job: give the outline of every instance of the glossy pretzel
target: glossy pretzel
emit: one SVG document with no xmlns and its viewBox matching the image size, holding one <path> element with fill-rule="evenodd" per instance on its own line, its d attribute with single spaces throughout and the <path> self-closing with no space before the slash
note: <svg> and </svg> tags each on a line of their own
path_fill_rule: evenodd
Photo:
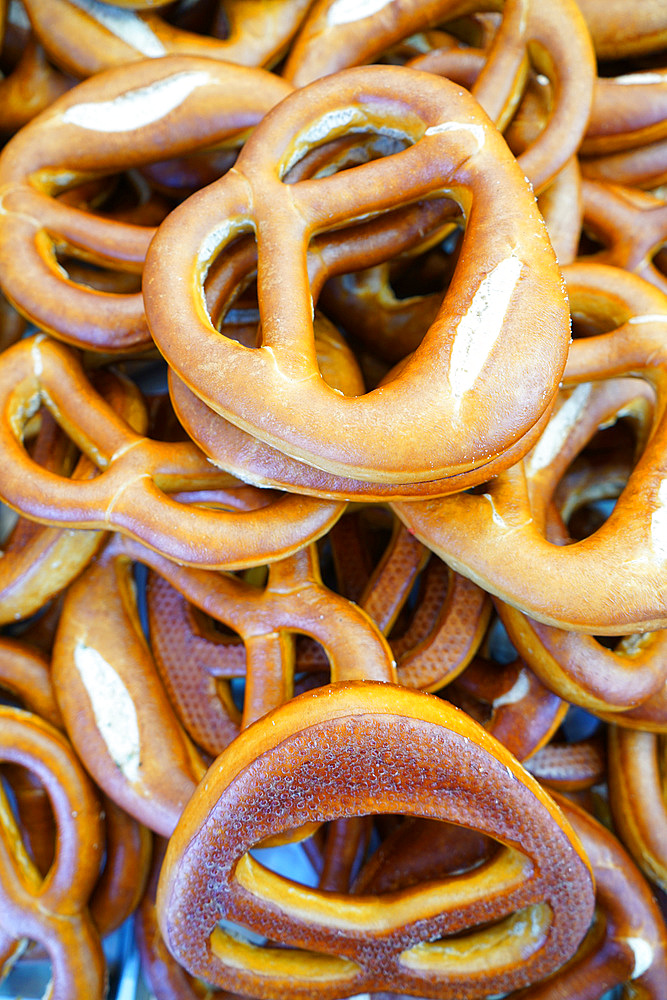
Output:
<svg viewBox="0 0 667 1000">
<path fill-rule="evenodd" d="M 460 996 L 463 983 L 468 996 L 483 996 L 527 983 L 570 955 L 591 918 L 592 888 L 587 867 L 554 806 L 502 747 L 463 715 L 430 696 L 390 686 L 350 682 L 299 697 L 251 727 L 222 755 L 188 806 L 168 849 L 158 891 L 158 918 L 168 947 L 190 971 L 215 984 L 265 997 L 335 997 L 388 987 L 440 998 Z M 272 875 L 247 854 L 251 845 L 307 822 L 369 812 L 404 812 L 457 822 L 483 831 L 505 842 L 492 864 L 471 877 L 417 889 L 386 899 L 321 895 Z M 250 927 L 254 932 L 297 948 L 296 952 L 252 945 L 216 926 L 222 916 Z M 498 929 L 479 930 L 461 939 L 455 935 L 481 921 L 501 920 Z M 489 798 L 502 795 L 514 803 L 511 814 L 497 814 Z M 514 966 L 517 947 L 524 963 Z M 508 940 L 500 929 L 513 927 Z M 435 939 L 450 934 L 445 945 Z"/>
<path fill-rule="evenodd" d="M 3 965 L 23 937 L 43 944 L 51 961 L 53 1000 L 102 1000 L 106 988 L 104 959 L 99 938 L 87 909 L 87 902 L 96 880 L 103 850 L 103 834 L 99 804 L 90 782 L 65 738 L 56 729 L 32 714 L 3 706 L 0 710 L 1 755 L 4 762 L 19 764 L 33 772 L 48 791 L 58 827 L 58 845 L 52 866 L 44 879 L 29 857 L 16 825 L 4 791 L 0 789 L 2 820 L 0 828 L 0 936 Z"/>
<path fill-rule="evenodd" d="M 8 298 L 35 324 L 66 341 L 102 351 L 136 350 L 150 343 L 140 292 L 115 294 L 82 286 L 65 276 L 56 258 L 56 249 L 107 267 L 139 274 L 154 227 L 133 225 L 73 208 L 55 196 L 82 181 L 231 141 L 232 145 L 292 88 L 264 70 L 239 67 L 192 57 L 174 57 L 132 64 L 82 83 L 55 102 L 6 146 L 0 158 L 0 251 L 4 260 L 0 283 Z"/>
<path fill-rule="evenodd" d="M 537 189 L 542 189 L 575 151 L 585 130 L 592 97 L 595 68 L 594 53 L 583 19 L 576 5 L 568 0 L 552 0 L 548 4 L 523 0 L 507 0 L 489 5 L 503 11 L 503 19 L 489 47 L 488 58 L 472 89 L 476 97 L 492 119 L 504 130 L 520 98 L 530 58 L 538 71 L 552 80 L 557 94 L 548 126 L 522 162 L 522 167 Z M 407 0 L 388 0 L 384 3 L 355 4 L 345 0 L 320 0 L 310 13 L 294 44 L 284 72 L 297 87 L 344 67 L 372 61 L 392 45 L 426 27 L 452 19 L 484 5 L 453 0 Z"/>
<path fill-rule="evenodd" d="M 481 116 L 472 99 L 444 81 L 395 67 L 366 67 L 326 79 L 292 95 L 254 132 L 232 172 L 173 212 L 160 229 L 147 260 L 144 289 L 151 333 L 172 366 L 208 405 L 250 433 L 295 458 L 331 473 L 381 483 L 419 483 L 480 469 L 525 436 L 546 411 L 564 359 L 566 324 L 558 275 L 524 179 L 507 158 L 499 136 Z M 471 210 L 459 267 L 438 319 L 404 369 L 383 387 L 358 398 L 340 397 L 318 375 L 312 336 L 311 301 L 304 264 L 308 239 L 315 232 L 435 194 L 477 200 L 484 219 Z M 218 335 L 201 306 L 201 287 L 212 260 L 238 235 L 247 231 L 254 216 L 258 231 L 258 283 L 263 346 L 252 350 Z M 292 184 L 287 195 L 281 177 L 311 148 L 351 130 L 384 133 L 389 127 L 413 145 L 398 153 L 339 174 Z M 525 358 L 516 377 L 522 395 L 506 380 L 507 358 Z M 530 347 L 525 342 L 524 309 L 541 318 Z M 476 315 L 488 301 L 494 317 L 480 336 Z M 510 426 L 499 415 L 518 409 L 524 417 Z M 270 418 L 259 399 L 272 399 Z M 475 248 L 481 234 L 484 229 L 484 252 Z M 411 433 L 414 421 L 420 422 L 420 438 Z M 521 204 L 522 228 L 515 225 Z M 474 367 L 467 352 L 477 350 Z M 486 202 L 493 185 L 493 207 Z"/>
<path fill-rule="evenodd" d="M 520 464 L 495 479 L 484 495 L 463 494 L 420 504 L 394 504 L 399 518 L 447 562 L 508 602 L 545 623 L 596 634 L 620 634 L 664 627 L 667 622 L 662 594 L 665 584 L 661 521 L 664 462 L 663 367 L 665 363 L 664 330 L 667 319 L 667 299 L 657 289 L 635 276 L 605 265 L 571 265 L 565 269 L 574 313 L 579 309 L 615 327 L 611 332 L 573 342 L 565 378 L 571 384 L 638 371 L 655 388 L 658 398 L 654 431 L 609 519 L 596 533 L 572 545 L 559 546 L 549 543 L 540 530 L 540 517 L 534 522 L 525 469 Z M 591 390 L 582 385 L 576 390 L 565 417 L 556 416 L 531 457 L 532 469 L 544 470 L 583 414 Z M 570 582 L 555 595 L 551 581 L 555 573 Z M 631 559 L 636 567 L 631 579 L 617 569 Z"/>
<path fill-rule="evenodd" d="M 25 5 L 34 27 L 54 61 L 78 77 L 86 77 L 110 68 L 146 58 L 160 59 L 172 55 L 196 56 L 249 66 L 271 65 L 280 58 L 292 35 L 297 30 L 310 0 L 224 0 L 221 20 L 226 28 L 226 37 L 209 37 L 184 30 L 168 22 L 159 13 L 133 11 L 131 7 L 154 7 L 158 4 L 124 3 L 111 5 L 94 0 L 84 5 L 62 0 L 54 0 L 45 6 L 38 0 L 26 0 Z"/>
<path fill-rule="evenodd" d="M 0 405 L 5 415 L 4 432 L 0 428 L 2 481 L 1 498 L 30 517 L 48 523 L 76 527 L 117 528 L 182 562 L 221 568 L 238 568 L 279 558 L 325 532 L 343 511 L 343 505 L 293 496 L 278 497 L 256 491 L 248 503 L 246 487 L 237 501 L 233 494 L 239 482 L 213 469 L 192 442 L 158 442 L 138 435 L 92 388 L 74 354 L 68 348 L 41 335 L 21 342 L 3 354 L 0 363 Z M 101 471 L 95 479 L 77 482 L 49 473 L 33 463 L 20 442 L 25 422 L 42 402 Z M 186 490 L 192 499 L 217 502 L 226 509 L 212 510 L 182 503 L 166 494 Z M 207 495 L 205 490 L 223 492 Z"/>
</svg>

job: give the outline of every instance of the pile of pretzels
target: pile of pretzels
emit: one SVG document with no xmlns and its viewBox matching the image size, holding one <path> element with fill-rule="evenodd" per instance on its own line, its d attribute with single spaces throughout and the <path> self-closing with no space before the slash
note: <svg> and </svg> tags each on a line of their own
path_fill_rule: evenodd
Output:
<svg viewBox="0 0 667 1000">
<path fill-rule="evenodd" d="M 667 69 L 667 2 L 660 0 L 121 0 L 12 0 L 0 5 L 0 490 L 5 534 L 0 562 L 0 974 L 9 976 L 38 958 L 50 962 L 49 1000 L 104 1000 L 109 987 L 102 939 L 132 921 L 145 981 L 156 1000 L 577 999 L 667 1000 Z M 291 858 L 301 858 L 312 878 L 290 877 Z"/>
</svg>

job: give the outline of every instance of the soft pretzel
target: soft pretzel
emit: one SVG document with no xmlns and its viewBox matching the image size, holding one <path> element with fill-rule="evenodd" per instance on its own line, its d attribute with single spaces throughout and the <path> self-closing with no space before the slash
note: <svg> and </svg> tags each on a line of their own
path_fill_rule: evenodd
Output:
<svg viewBox="0 0 667 1000">
<path fill-rule="evenodd" d="M 495 479 L 483 495 L 462 494 L 419 504 L 394 504 L 394 509 L 409 528 L 453 567 L 536 619 L 561 627 L 598 634 L 620 634 L 664 627 L 667 622 L 663 598 L 665 563 L 661 540 L 664 417 L 662 396 L 664 355 L 664 327 L 667 320 L 667 298 L 639 277 L 609 266 L 575 264 L 565 269 L 573 309 L 595 317 L 616 328 L 609 332 L 573 342 L 565 378 L 571 384 L 623 374 L 639 374 L 654 386 L 658 397 L 655 427 L 643 454 L 607 522 L 591 536 L 569 546 L 550 544 L 533 518 L 525 467 L 519 464 Z M 592 389 L 582 385 L 576 389 L 562 418 L 556 415 L 531 457 L 532 473 L 542 473 L 561 450 L 587 406 Z M 616 570 L 633 560 L 632 578 Z M 556 601 L 552 581 L 568 579 L 567 587 L 559 587 Z"/>
<path fill-rule="evenodd" d="M 65 588 L 84 568 L 103 542 L 103 533 L 95 531 L 76 531 L 40 525 L 20 517 L 3 546 L 3 554 L 0 563 L 0 624 L 26 618 L 43 608 L 50 599 Z M 40 414 L 40 426 L 31 451 L 31 459 L 57 475 L 72 473 L 75 480 L 90 479 L 95 471 L 94 463 L 83 456 L 72 470 L 76 450 L 59 428 L 49 413 Z M 96 377 L 96 385 L 112 408 L 138 433 L 146 430 L 146 411 L 136 387 L 128 380 L 108 373 Z"/>
<path fill-rule="evenodd" d="M 54 648 L 52 664 L 53 681 L 65 726 L 77 751 L 95 781 L 114 802 L 140 822 L 159 833 L 169 836 L 206 766 L 179 723 L 165 693 L 139 625 L 138 614 L 132 600 L 131 562 L 109 546 L 70 588 L 66 596 Z M 106 610 L 101 620 L 98 613 L 101 607 Z"/>
<path fill-rule="evenodd" d="M 64 736 L 50 725 L 30 713 L 0 705 L 0 754 L 3 761 L 21 765 L 33 772 L 47 789 L 58 827 L 58 845 L 53 864 L 43 879 L 28 855 L 4 791 L 0 789 L 2 808 L 2 836 L 0 840 L 0 896 L 1 902 L 0 935 L 3 964 L 23 937 L 44 945 L 51 961 L 52 973 L 51 997 L 55 1000 L 102 1000 L 106 986 L 105 963 L 100 941 L 87 910 L 87 902 L 98 874 L 104 843 L 99 804 L 89 780 Z"/>
<path fill-rule="evenodd" d="M 0 358 L 0 398 L 6 421 L 0 431 L 0 466 L 3 470 L 2 499 L 38 521 L 75 527 L 118 528 L 182 562 L 220 568 L 237 568 L 269 561 L 296 550 L 326 531 L 342 512 L 345 505 L 292 496 L 276 497 L 242 487 L 238 500 L 233 496 L 240 483 L 212 468 L 192 442 L 155 442 L 138 434 L 93 390 L 74 354 L 64 346 L 41 335 L 21 341 Z M 96 478 L 78 483 L 45 471 L 30 459 L 21 443 L 24 424 L 42 401 L 102 473 Z M 190 491 L 190 499 L 217 502 L 226 509 L 210 510 L 174 500 L 164 492 Z"/>
<path fill-rule="evenodd" d="M 529 57 L 538 71 L 554 81 L 557 94 L 548 127 L 524 160 L 523 170 L 540 190 L 576 150 L 585 130 L 592 97 L 595 68 L 594 53 L 584 21 L 575 3 L 565 0 L 552 0 L 548 4 L 519 0 L 507 0 L 490 5 L 503 11 L 503 19 L 490 45 L 486 64 L 473 88 L 475 95 L 492 119 L 503 129 L 520 99 Z M 284 74 L 298 87 L 344 67 L 372 61 L 393 44 L 430 25 L 452 19 L 481 5 L 450 0 L 432 0 L 426 3 L 415 0 L 387 0 L 383 3 L 355 4 L 345 0 L 320 0 L 309 14 L 294 44 Z"/>
<path fill-rule="evenodd" d="M 667 13 L 663 0 L 644 0 L 638 8 L 629 8 L 623 0 L 577 0 L 583 14 L 594 42 L 596 53 L 601 59 L 611 59 L 644 54 L 659 51 L 667 41 Z"/>
<path fill-rule="evenodd" d="M 154 59 L 174 55 L 200 56 L 247 66 L 270 65 L 280 58 L 292 35 L 298 27 L 309 4 L 309 0 L 225 0 L 222 20 L 227 30 L 225 38 L 206 37 L 171 25 L 158 13 L 134 11 L 128 8 L 141 4 L 110 5 L 99 0 L 52 0 L 46 6 L 38 0 L 26 0 L 25 5 L 35 30 L 54 62 L 79 77 L 86 77 L 112 67 L 149 57 Z"/>
<path fill-rule="evenodd" d="M 644 732 L 611 726 L 609 730 L 609 795 L 614 823 L 623 842 L 639 866 L 650 880 L 667 890 L 667 854 L 665 838 L 667 811 L 662 775 L 664 771 L 665 749 L 665 734 Z"/>
<path fill-rule="evenodd" d="M 635 186 L 645 189 L 652 189 L 667 183 L 667 139 L 663 138 L 630 150 L 626 150 L 593 156 L 581 157 L 580 162 L 583 175 L 592 180 L 628 186 Z"/>
<path fill-rule="evenodd" d="M 496 458 L 523 437 L 545 413 L 564 358 L 567 321 L 555 263 L 523 177 L 508 160 L 500 138 L 466 94 L 444 81 L 397 67 L 365 67 L 327 78 L 291 95 L 252 135 L 232 172 L 175 210 L 161 227 L 148 256 L 144 284 L 147 312 L 154 339 L 175 370 L 212 408 L 258 438 L 294 457 L 331 473 L 382 483 L 420 483 L 476 469 Z M 309 235 L 430 195 L 452 195 L 462 184 L 482 206 L 492 184 L 493 198 L 484 215 L 470 212 L 460 265 L 438 319 L 401 373 L 384 386 L 360 397 L 340 397 L 318 375 L 312 336 L 311 300 L 304 267 Z M 201 287 L 211 261 L 237 236 L 249 228 L 251 214 L 257 221 L 262 346 L 251 350 L 218 335 L 202 308 Z M 312 147 L 351 130 L 382 132 L 391 129 L 415 144 L 397 154 L 332 176 L 291 184 L 288 197 L 280 177 Z M 521 355 L 520 394 L 505 381 L 507 362 L 501 344 L 515 361 Z M 525 343 L 524 309 L 539 317 L 530 349 Z M 477 315 L 491 308 L 495 317 L 479 337 Z M 530 239 L 515 225 L 520 204 L 523 226 L 530 220 Z M 473 251 L 483 228 L 486 261 Z M 504 414 L 517 411 L 522 418 L 509 427 Z M 491 181 L 504 168 L 513 180 Z M 270 418 L 259 400 L 272 398 Z M 415 420 L 421 425 L 418 440 L 411 431 Z"/>
<path fill-rule="evenodd" d="M 10 135 L 23 126 L 71 87 L 73 82 L 49 63 L 42 48 L 31 33 L 21 57 L 11 73 L 0 80 L 0 133 Z"/>
<path fill-rule="evenodd" d="M 665 137 L 667 130 L 667 71 L 663 69 L 624 74 L 616 77 L 598 77 L 595 86 L 592 110 L 585 137 L 580 148 L 582 155 L 598 155 L 636 147 Z"/>
<path fill-rule="evenodd" d="M 292 88 L 266 71 L 191 57 L 174 57 L 131 64 L 85 82 L 62 96 L 9 143 L 0 155 L 0 249 L 4 262 L 0 282 L 6 295 L 33 323 L 67 341 L 100 350 L 135 350 L 150 343 L 140 293 L 116 295 L 74 284 L 64 273 L 56 258 L 56 249 L 111 268 L 140 273 L 154 227 L 127 224 L 72 208 L 55 197 L 60 192 L 86 179 L 237 140 Z"/>
<path fill-rule="evenodd" d="M 656 267 L 654 258 L 661 248 L 667 245 L 667 202 L 643 191 L 610 184 L 603 184 L 585 180 L 582 186 L 584 227 L 598 240 L 604 244 L 604 250 L 594 255 L 593 259 L 598 262 L 612 264 L 638 274 L 658 287 L 662 292 L 667 292 L 667 276 Z"/>
<path fill-rule="evenodd" d="M 386 685 L 350 682 L 298 697 L 247 730 L 219 759 L 189 804 L 168 848 L 158 890 L 158 917 L 167 946 L 188 969 L 211 983 L 265 997 L 335 997 L 388 987 L 440 998 L 460 996 L 463 984 L 469 997 L 507 990 L 535 979 L 571 955 L 591 919 L 592 887 L 587 865 L 553 804 L 501 746 L 462 714 L 427 695 Z M 458 822 L 489 834 L 505 843 L 484 873 L 417 889 L 386 899 L 321 895 L 271 874 L 248 855 L 251 845 L 310 821 L 326 820 L 368 812 L 402 812 Z M 222 916 L 244 924 L 260 935 L 296 947 L 296 952 L 257 946 L 232 936 L 217 925 Z M 513 806 L 498 813 L 492 804 L 501 793 Z M 457 937 L 482 921 L 488 928 Z"/>
</svg>

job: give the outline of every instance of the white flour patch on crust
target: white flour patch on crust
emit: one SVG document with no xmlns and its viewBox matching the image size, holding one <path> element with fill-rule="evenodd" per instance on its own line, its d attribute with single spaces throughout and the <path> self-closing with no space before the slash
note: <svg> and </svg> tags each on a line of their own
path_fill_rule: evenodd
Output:
<svg viewBox="0 0 667 1000">
<path fill-rule="evenodd" d="M 183 103 L 195 89 L 210 82 L 210 75 L 203 70 L 175 74 L 144 87 L 120 95 L 108 101 L 82 103 L 69 108 L 62 115 L 62 121 L 91 131 L 117 133 L 137 130 L 160 120 Z"/>
</svg>

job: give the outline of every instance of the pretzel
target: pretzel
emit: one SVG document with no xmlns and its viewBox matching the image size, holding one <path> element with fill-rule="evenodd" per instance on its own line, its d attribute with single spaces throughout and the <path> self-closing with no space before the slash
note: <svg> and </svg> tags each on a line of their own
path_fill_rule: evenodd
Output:
<svg viewBox="0 0 667 1000">
<path fill-rule="evenodd" d="M 580 163 L 583 175 L 592 180 L 628 186 L 635 186 L 645 189 L 651 189 L 667 183 L 667 139 L 663 138 L 631 150 L 625 150 L 597 156 L 581 157 Z"/>
<path fill-rule="evenodd" d="M 92 787 L 65 738 L 54 728 L 34 715 L 0 705 L 2 760 L 27 768 L 36 775 L 48 791 L 58 827 L 58 844 L 53 865 L 44 880 L 28 855 L 4 791 L 0 789 L 3 835 L 0 841 L 0 878 L 2 958 L 6 959 L 23 937 L 38 942 L 45 947 L 51 961 L 52 975 L 51 997 L 56 1000 L 102 1000 L 106 988 L 104 958 L 99 939 L 86 908 L 87 900 L 97 877 L 103 846 L 99 806 Z"/>
<path fill-rule="evenodd" d="M 319 690 L 289 702 L 243 733 L 220 758 L 187 808 L 168 848 L 158 890 L 158 919 L 168 947 L 190 972 L 212 983 L 269 997 L 283 995 L 289 975 L 291 997 L 300 998 L 391 988 L 443 997 L 459 995 L 463 983 L 471 997 L 526 984 L 572 952 L 591 917 L 592 890 L 588 869 L 551 802 L 498 743 L 462 715 L 426 695 L 391 686 L 352 682 Z M 327 897 L 286 882 L 255 863 L 247 853 L 251 845 L 310 820 L 322 821 L 369 811 L 405 812 L 465 823 L 515 846 L 502 848 L 480 881 L 462 879 L 448 891 L 443 885 L 416 890 L 396 900 L 401 914 L 374 898 Z M 422 943 L 494 919 L 515 928 L 508 945 L 479 931 L 466 938 L 448 937 L 448 948 Z M 236 940 L 216 925 L 223 915 L 262 935 L 297 948 L 295 953 Z M 503 793 L 514 806 L 501 819 L 485 799 Z M 524 964 L 508 970 L 518 946 Z M 483 963 L 468 950 L 474 944 L 484 952 Z M 370 915 L 381 934 L 368 934 Z M 234 823 L 227 822 L 232 798 Z"/>
<path fill-rule="evenodd" d="M 12 134 L 46 108 L 71 86 L 71 81 L 49 64 L 42 49 L 32 34 L 28 40 L 20 60 L 11 73 L 0 80 L 0 133 Z"/>
<path fill-rule="evenodd" d="M 154 228 L 124 224 L 70 208 L 54 196 L 86 179 L 224 143 L 231 143 L 260 120 L 266 111 L 290 91 L 289 85 L 263 70 L 233 66 L 194 57 L 174 57 L 132 64 L 87 81 L 65 94 L 11 140 L 0 157 L 0 250 L 6 263 L 0 276 L 4 293 L 32 322 L 68 342 L 105 351 L 136 350 L 150 343 L 140 293 L 117 295 L 79 286 L 64 275 L 55 258 L 56 247 L 88 261 L 139 274 Z"/>
<path fill-rule="evenodd" d="M 667 277 L 655 266 L 654 257 L 661 247 L 667 244 L 667 203 L 646 192 L 614 185 L 605 185 L 585 180 L 582 187 L 584 206 L 583 225 L 599 240 L 605 244 L 605 250 L 594 255 L 595 262 L 612 264 L 638 274 L 655 285 L 663 292 L 667 292 Z"/>
<path fill-rule="evenodd" d="M 135 912 L 143 896 L 149 874 L 152 849 L 152 837 L 148 829 L 135 821 L 115 804 L 106 795 L 103 799 L 106 837 L 106 850 L 104 868 L 91 896 L 89 904 L 92 919 L 102 938 L 111 933 Z"/>
<path fill-rule="evenodd" d="M 53 60 L 75 76 L 86 77 L 109 68 L 145 58 L 163 58 L 171 54 L 204 57 L 247 66 L 271 65 L 279 59 L 307 9 L 309 0 L 225 0 L 223 15 L 227 38 L 210 38 L 177 28 L 155 12 L 136 13 L 128 8 L 140 4 L 126 4 L 118 10 L 96 0 L 54 0 L 46 6 L 38 0 L 26 0 L 25 5 L 35 31 Z"/>
<path fill-rule="evenodd" d="M 523 766 L 542 783 L 554 790 L 562 792 L 582 791 L 604 782 L 607 772 L 604 743 L 596 736 L 573 743 L 552 741 L 538 750 Z"/>
<path fill-rule="evenodd" d="M 667 806 L 662 784 L 665 751 L 664 736 L 656 733 L 644 732 L 611 726 L 609 730 L 608 756 L 609 760 L 609 797 L 615 825 L 623 842 L 647 877 L 665 889 L 667 885 L 667 855 L 665 849 L 665 831 L 667 820 Z"/>
<path fill-rule="evenodd" d="M 638 371 L 656 389 L 658 422 L 640 460 L 608 520 L 595 534 L 565 548 L 549 543 L 534 520 L 535 495 L 529 497 L 525 466 L 515 466 L 492 481 L 484 495 L 459 495 L 418 504 L 393 504 L 395 511 L 408 528 L 453 567 L 535 619 L 558 627 L 598 634 L 622 634 L 664 627 L 667 622 L 662 598 L 664 566 L 660 544 L 660 520 L 663 453 L 662 374 L 667 299 L 659 291 L 636 276 L 609 266 L 576 264 L 565 269 L 574 314 L 580 311 L 617 327 L 611 332 L 573 342 L 565 378 L 571 384 Z M 531 459 L 533 473 L 544 474 L 588 405 L 592 389 L 578 387 L 563 417 L 555 416 Z M 636 562 L 631 581 L 616 569 L 629 559 Z M 552 583 L 555 574 L 568 584 L 554 595 Z M 614 593 L 613 607 L 605 595 Z"/>
<path fill-rule="evenodd" d="M 4 543 L 0 571 L 0 624 L 28 617 L 39 610 L 82 571 L 102 543 L 103 537 L 100 532 L 70 530 L 46 527 L 20 518 Z M 64 476 L 72 469 L 74 449 L 47 412 L 41 415 L 40 426 L 32 451 L 32 459 L 48 470 Z M 145 409 L 135 388 L 129 381 L 108 374 L 97 377 L 96 384 L 110 405 L 139 433 L 147 427 Z M 86 457 L 79 460 L 73 472 L 75 480 L 84 480 L 91 477 L 95 467 Z"/>
<path fill-rule="evenodd" d="M 259 439 L 327 472 L 383 483 L 425 482 L 473 469 L 492 460 L 529 432 L 546 410 L 554 382 L 544 371 L 557 372 L 563 361 L 564 317 L 555 266 L 521 176 L 494 192 L 492 239 L 482 281 L 467 252 L 478 230 L 473 212 L 464 240 L 465 267 L 460 265 L 442 310 L 465 314 L 453 339 L 444 316 L 433 326 L 403 371 L 381 389 L 357 398 L 342 398 L 318 378 L 313 346 L 310 298 L 299 256 L 314 229 L 331 228 L 363 214 L 382 212 L 428 194 L 452 194 L 451 185 L 463 182 L 481 193 L 504 162 L 509 176 L 513 172 L 494 132 L 480 120 L 469 98 L 444 82 L 395 67 L 367 67 L 328 78 L 292 95 L 255 131 L 231 173 L 173 212 L 163 224 L 147 258 L 144 285 L 147 313 L 154 340 L 177 373 L 208 405 Z M 221 337 L 204 315 L 197 299 L 210 262 L 235 236 L 248 228 L 250 189 L 260 232 L 258 247 L 262 347 L 252 350 Z M 280 177 L 310 147 L 341 134 L 340 115 L 366 130 L 394 128 L 417 144 L 395 155 L 334 176 L 291 184 L 289 203 L 283 196 Z M 517 405 L 515 392 L 506 386 L 500 344 L 513 351 L 514 326 L 525 308 L 535 308 L 543 318 L 537 342 L 526 352 L 537 365 L 528 362 L 518 379 L 524 384 L 519 412 L 527 415 L 516 426 L 489 431 L 496 417 Z M 503 325 L 494 349 L 486 333 L 483 374 L 458 357 L 472 332 L 472 315 L 491 292 L 490 283 L 503 274 Z M 513 224 L 519 204 L 534 221 L 530 250 Z M 464 419 L 472 422 L 464 441 L 443 433 L 444 427 L 461 427 Z M 406 430 L 408 413 L 423 429 L 419 442 Z M 402 163 L 411 180 L 396 191 L 397 173 Z M 484 423 L 484 449 L 471 448 Z M 537 262 L 542 271 L 538 287 L 529 279 Z M 476 290 L 477 300 L 460 291 L 459 281 Z M 272 398 L 270 421 L 258 399 Z M 257 398 L 248 399 L 240 388 L 253 384 Z M 290 344 L 287 333 L 300 328 L 305 333 Z M 446 439 L 435 456 L 429 440 Z M 290 287 L 289 315 L 281 290 Z M 289 387 L 299 384 L 297 422 L 296 399 Z M 549 348 L 540 336 L 549 327 Z M 451 129 L 452 116 L 466 121 Z M 467 160 L 462 174 L 452 165 Z M 176 340 L 175 327 L 188 333 Z M 169 309 L 163 292 L 170 287 Z M 503 201 L 511 193 L 512 210 Z M 525 384 L 536 388 L 526 397 Z"/>
<path fill-rule="evenodd" d="M 218 755 L 238 732 L 292 695 L 293 654 L 289 634 L 298 632 L 309 636 L 323 647 L 333 682 L 354 679 L 395 681 L 395 666 L 390 649 L 365 612 L 325 587 L 322 583 L 316 549 L 313 545 L 269 568 L 266 586 L 261 590 L 232 578 L 206 578 L 168 568 L 170 581 L 217 620 L 234 630 L 245 644 L 245 657 L 228 657 L 229 644 L 207 648 L 210 676 L 193 676 L 191 660 L 178 655 L 176 644 L 159 629 L 151 632 L 157 664 L 174 705 L 193 738 L 211 752 Z M 232 696 L 219 698 L 216 677 L 246 676 L 243 714 L 237 722 L 227 708 Z M 148 614 L 153 625 L 157 624 L 156 599 L 169 596 L 160 588 L 152 587 Z M 159 624 L 167 625 L 164 614 Z"/>
<path fill-rule="evenodd" d="M 191 442 L 153 442 L 132 430 L 91 387 L 74 355 L 63 345 L 39 336 L 22 341 L 4 353 L 0 362 L 0 394 L 7 421 L 0 433 L 0 466 L 3 474 L 2 499 L 33 519 L 74 527 L 105 528 L 115 527 L 182 562 L 216 568 L 239 568 L 282 557 L 323 533 L 342 512 L 343 505 L 292 496 L 277 498 L 253 491 L 253 498 L 247 502 L 247 487 L 242 490 L 242 512 L 235 512 L 234 490 L 238 482 L 213 469 Z M 95 480 L 72 482 L 41 469 L 32 462 L 19 442 L 26 419 L 41 400 L 101 471 Z M 206 503 L 206 489 L 221 489 L 226 511 L 191 507 L 167 496 L 165 491 L 191 490 Z M 253 504 L 266 506 L 253 511 Z"/>
<path fill-rule="evenodd" d="M 611 78 L 601 77 L 596 80 L 592 110 L 586 134 L 580 148 L 583 155 L 597 155 L 635 147 L 666 137 L 667 128 L 665 122 L 667 107 L 667 70 L 658 70 L 630 73 Z"/>
<path fill-rule="evenodd" d="M 583 14 L 594 42 L 596 53 L 601 59 L 610 59 L 645 54 L 660 50 L 667 41 L 667 14 L 662 3 L 651 0 L 636 10 L 627 7 L 623 0 L 614 0 L 610 3 L 599 0 L 577 0 Z"/>
<path fill-rule="evenodd" d="M 556 800 L 580 837 L 592 866 L 596 881 L 596 916 L 593 928 L 572 962 L 549 980 L 525 992 L 525 1000 L 545 1000 L 556 982 L 561 995 L 577 999 L 592 995 L 587 991 L 592 987 L 598 996 L 624 983 L 629 996 L 658 998 L 663 990 L 667 971 L 667 935 L 663 918 L 652 894 L 632 860 L 613 835 L 587 812 L 561 796 L 557 796 Z"/>
<path fill-rule="evenodd" d="M 547 744 L 563 720 L 568 708 L 567 703 L 551 693 L 519 658 L 502 666 L 477 656 L 466 669 L 447 689 L 447 696 L 456 704 L 474 717 L 519 760 L 523 761 Z"/>
<path fill-rule="evenodd" d="M 65 726 L 78 753 L 100 788 L 120 807 L 155 832 L 169 835 L 206 767 L 176 719 L 147 648 L 132 601 L 131 562 L 110 545 L 67 592 L 53 653 L 52 676 Z M 101 606 L 106 610 L 102 620 L 97 612 Z"/>
<path fill-rule="evenodd" d="M 155 897 L 162 858 L 164 851 L 164 843 L 157 846 L 157 855 L 152 869 L 150 881 L 134 923 L 136 943 L 141 957 L 142 974 L 156 1000 L 200 1000 L 204 988 L 207 1000 L 241 1000 L 240 996 L 224 990 L 213 990 L 193 980 L 168 951 L 159 930 L 155 910 Z"/>
</svg>

